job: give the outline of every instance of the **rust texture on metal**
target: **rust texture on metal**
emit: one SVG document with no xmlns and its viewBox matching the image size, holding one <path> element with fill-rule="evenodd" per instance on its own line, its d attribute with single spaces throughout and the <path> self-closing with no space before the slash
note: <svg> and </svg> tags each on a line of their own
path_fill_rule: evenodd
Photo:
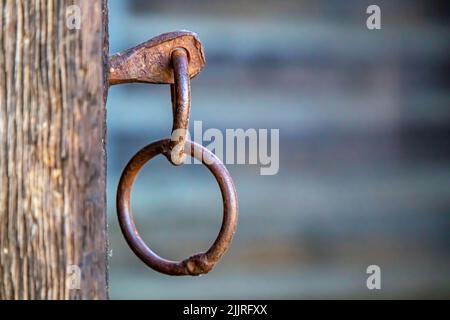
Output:
<svg viewBox="0 0 450 320">
<path fill-rule="evenodd" d="M 171 163 L 175 165 L 183 165 L 185 158 L 185 154 L 183 151 L 189 125 L 190 109 L 191 105 L 190 78 L 188 72 L 188 55 L 185 49 L 181 48 L 176 48 L 172 53 L 172 64 L 175 83 L 171 87 L 172 106 L 173 114 L 172 139 L 172 146 L 173 150 L 172 155 L 170 158 Z"/>
<path fill-rule="evenodd" d="M 184 48 L 188 54 L 189 63 L 188 70 L 189 78 L 195 77 L 205 65 L 205 59 L 202 46 L 196 34 L 189 31 L 177 31 L 163 34 L 132 48 L 116 54 L 110 57 L 109 66 L 109 84 L 113 85 L 125 83 L 137 83 L 174 84 L 174 75 L 171 67 L 172 53 L 176 48 Z"/>
<path fill-rule="evenodd" d="M 238 203 L 236 191 L 232 179 L 223 163 L 212 153 L 202 146 L 187 140 L 191 103 L 190 79 L 199 73 L 205 64 L 205 60 L 201 44 L 196 34 L 188 31 L 182 31 L 163 34 L 149 41 L 111 57 L 109 61 L 109 85 L 137 82 L 170 84 L 173 116 L 172 134 L 171 139 L 166 139 L 155 142 L 143 148 L 132 158 L 123 171 L 118 188 L 116 201 L 119 224 L 129 246 L 142 261 L 155 270 L 170 275 L 198 275 L 208 273 L 222 257 L 230 244 L 236 229 L 238 212 Z M 216 239 L 209 250 L 194 255 L 182 261 L 172 261 L 161 258 L 148 247 L 139 235 L 133 219 L 130 202 L 132 186 L 139 172 L 146 163 L 159 154 L 163 155 L 174 165 L 182 165 L 187 155 L 197 158 L 207 167 L 217 180 L 222 194 L 223 206 L 223 215 L 222 226 Z"/>
<path fill-rule="evenodd" d="M 231 177 L 223 163 L 212 153 L 202 146 L 190 141 L 186 141 L 185 152 L 201 161 L 215 177 L 221 190 L 223 203 L 223 216 L 222 225 L 216 240 L 206 252 L 197 253 L 182 261 L 171 261 L 160 257 L 147 246 L 140 236 L 134 222 L 131 210 L 130 199 L 132 186 L 139 172 L 146 163 L 159 154 L 164 154 L 169 160 L 171 156 L 171 139 L 165 139 L 153 143 L 140 150 L 129 162 L 123 172 L 119 183 L 117 197 L 117 207 L 119 223 L 128 244 L 138 257 L 151 268 L 164 274 L 180 276 L 185 274 L 194 276 L 208 273 L 223 256 L 231 242 L 236 229 L 238 214 L 238 202 L 235 187 Z"/>
</svg>

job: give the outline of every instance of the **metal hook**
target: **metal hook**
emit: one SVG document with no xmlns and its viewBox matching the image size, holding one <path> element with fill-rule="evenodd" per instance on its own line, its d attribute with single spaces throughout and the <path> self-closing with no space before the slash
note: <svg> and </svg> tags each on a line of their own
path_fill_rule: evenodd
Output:
<svg viewBox="0 0 450 320">
<path fill-rule="evenodd" d="M 122 231 L 129 246 L 142 261 L 155 270 L 170 275 L 197 275 L 208 273 L 222 257 L 230 244 L 236 229 L 238 213 L 238 203 L 236 191 L 232 178 L 224 165 L 216 156 L 207 149 L 187 139 L 191 104 L 190 79 L 199 73 L 205 63 L 203 50 L 196 34 L 188 31 L 180 31 L 161 35 L 135 47 L 110 57 L 108 80 L 110 85 L 138 82 L 149 83 L 170 84 L 173 116 L 172 135 L 171 139 L 166 139 L 155 142 L 145 147 L 135 154 L 124 169 L 118 186 L 116 203 L 119 222 Z M 148 247 L 139 235 L 132 216 L 130 201 L 132 186 L 139 172 L 146 163 L 159 154 L 163 154 L 173 165 L 182 165 L 187 154 L 201 161 L 215 177 L 221 190 L 223 203 L 223 215 L 222 226 L 216 239 L 209 250 L 194 255 L 182 261 L 172 261 L 161 258 Z"/>
<path fill-rule="evenodd" d="M 169 160 L 171 163 L 178 166 L 183 164 L 186 156 L 183 150 L 186 140 L 189 124 L 191 102 L 190 79 L 188 69 L 188 52 L 183 48 L 175 48 L 171 55 L 172 59 L 172 64 L 174 75 L 174 84 L 171 84 L 171 94 L 173 118 L 172 135 L 171 134 L 172 145 L 171 143 L 172 151 Z"/>
</svg>

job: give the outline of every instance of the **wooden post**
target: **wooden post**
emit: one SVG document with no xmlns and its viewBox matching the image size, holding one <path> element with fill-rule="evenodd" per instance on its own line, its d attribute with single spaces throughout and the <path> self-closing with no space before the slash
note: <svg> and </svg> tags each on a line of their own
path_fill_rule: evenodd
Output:
<svg viewBox="0 0 450 320">
<path fill-rule="evenodd" d="M 107 299 L 107 274 L 105 170 L 105 99 L 107 90 L 105 73 L 108 54 L 106 0 L 0 0 L 0 257 L 0 299 Z M 66 14 L 70 5 L 79 5 L 81 16 L 80 29 L 73 28 Z M 82 278 L 77 284 L 78 273 Z"/>
</svg>

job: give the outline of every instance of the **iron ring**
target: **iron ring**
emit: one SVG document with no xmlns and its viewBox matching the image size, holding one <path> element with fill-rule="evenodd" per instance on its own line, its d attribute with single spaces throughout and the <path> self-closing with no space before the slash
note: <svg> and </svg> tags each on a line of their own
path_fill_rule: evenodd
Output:
<svg viewBox="0 0 450 320">
<path fill-rule="evenodd" d="M 214 176 L 221 190 L 223 203 L 223 216 L 221 228 L 216 239 L 210 248 L 205 252 L 198 253 L 182 261 L 171 261 L 160 257 L 147 246 L 140 236 L 135 225 L 131 210 L 130 201 L 132 186 L 139 172 L 145 164 L 157 155 L 162 154 L 170 160 L 171 144 L 171 139 L 163 139 L 148 145 L 135 154 L 123 171 L 118 187 L 116 203 L 119 222 L 122 231 L 128 244 L 133 251 L 143 262 L 156 271 L 169 275 L 190 275 L 194 276 L 208 273 L 221 258 L 229 246 L 235 232 L 238 218 L 238 199 L 233 181 L 228 171 L 224 165 L 214 154 L 204 147 L 191 141 L 187 140 L 185 146 L 184 153 L 189 154 L 202 162 Z"/>
</svg>

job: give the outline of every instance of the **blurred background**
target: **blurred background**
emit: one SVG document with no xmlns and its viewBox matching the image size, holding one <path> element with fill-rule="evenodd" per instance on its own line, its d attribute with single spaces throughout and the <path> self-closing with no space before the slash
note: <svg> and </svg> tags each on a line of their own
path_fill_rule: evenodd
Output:
<svg viewBox="0 0 450 320">
<path fill-rule="evenodd" d="M 115 193 L 121 171 L 134 153 L 147 144 L 170 135 L 172 120 L 169 86 L 135 84 L 110 88 L 108 100 L 108 189 L 110 248 L 110 294 L 113 299 L 368 298 L 450 298 L 450 61 L 449 2 L 407 1 L 283 1 L 109 0 L 111 54 L 130 47 L 165 32 L 185 29 L 197 32 L 205 49 L 207 66 L 192 82 L 192 105 L 191 128 L 194 120 L 203 120 L 203 128 L 280 129 L 280 168 L 277 175 L 261 177 L 259 165 L 227 165 L 237 186 L 240 203 L 240 218 L 237 232 L 231 247 L 220 264 L 210 274 L 197 278 L 164 276 L 146 267 L 129 249 L 118 227 L 115 208 Z M 201 165 L 174 168 L 160 156 L 144 169 L 133 189 L 133 210 L 138 228 L 145 241 L 161 256 L 171 259 L 181 259 L 208 248 L 219 230 L 222 212 L 220 193 L 213 177 Z M 381 6 L 381 30 L 368 30 L 366 9 L 371 3 Z M 381 267 L 381 290 L 368 290 L 366 268 L 373 264 Z"/>
</svg>

